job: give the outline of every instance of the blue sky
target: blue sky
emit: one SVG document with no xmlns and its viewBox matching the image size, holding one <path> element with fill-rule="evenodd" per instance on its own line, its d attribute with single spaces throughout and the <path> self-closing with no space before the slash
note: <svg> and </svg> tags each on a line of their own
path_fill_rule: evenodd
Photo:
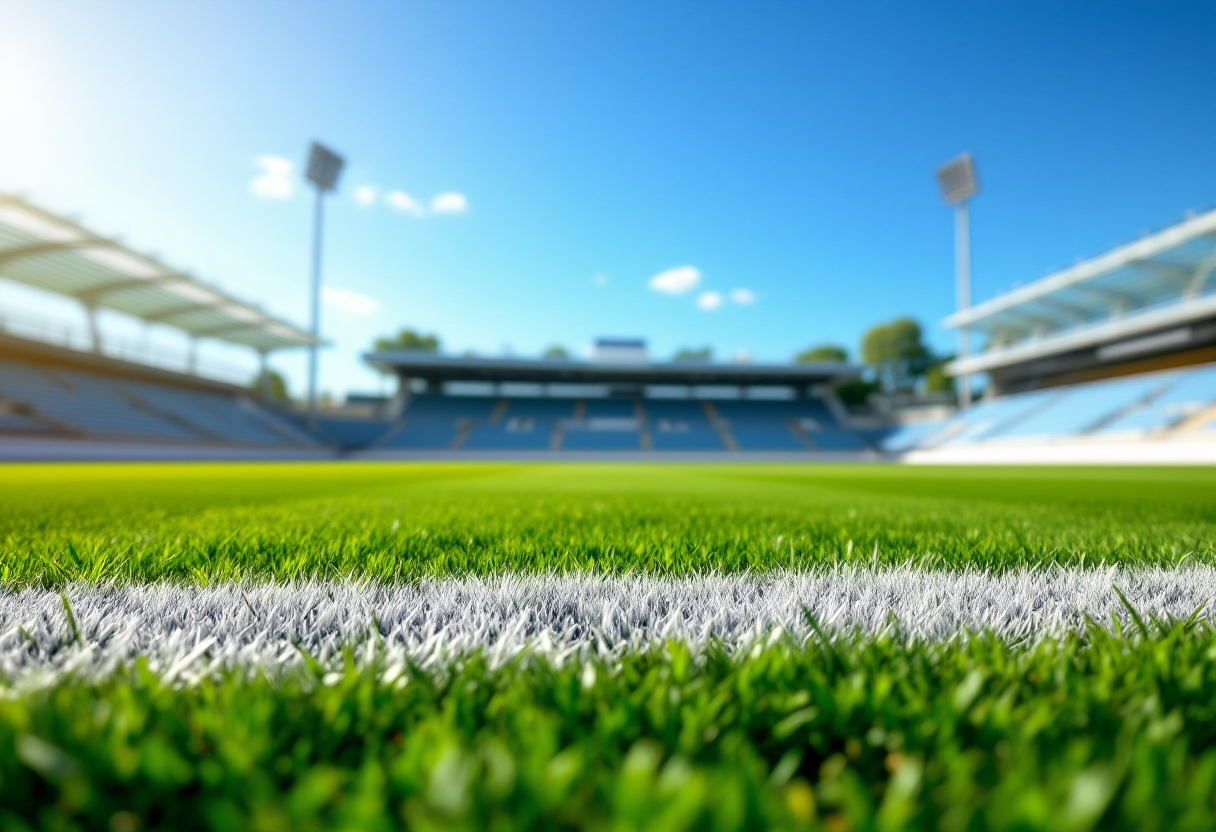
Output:
<svg viewBox="0 0 1216 832">
<path fill-rule="evenodd" d="M 307 144 L 320 137 L 351 162 L 328 214 L 324 332 L 335 343 L 323 359 L 322 386 L 338 392 L 378 387 L 358 356 L 374 336 L 408 325 L 439 333 L 452 352 L 535 354 L 553 342 L 584 350 L 597 335 L 642 335 L 660 358 L 685 345 L 712 344 L 718 356 L 783 361 L 806 346 L 831 341 L 855 348 L 868 325 L 905 313 L 921 319 L 938 349 L 951 350 L 952 338 L 937 325 L 953 304 L 951 218 L 935 190 L 934 168 L 965 149 L 975 153 L 984 190 L 973 206 L 975 297 L 982 299 L 1176 220 L 1187 210 L 1216 203 L 1216 5 L 1197 2 L 1110 3 L 490 2 L 310 3 L 0 2 L 0 184 L 153 251 L 293 320 L 306 322 L 311 197 L 297 181 Z M 654 291 L 654 276 L 686 266 L 700 277 L 683 295 Z M 254 186 L 267 156 L 291 161 L 295 169 Z M 284 356 L 275 361 L 301 390 L 303 358 Z M 691 282 L 686 270 L 663 282 L 677 289 Z M 42 303 L 10 292 L 0 303 Z"/>
</svg>

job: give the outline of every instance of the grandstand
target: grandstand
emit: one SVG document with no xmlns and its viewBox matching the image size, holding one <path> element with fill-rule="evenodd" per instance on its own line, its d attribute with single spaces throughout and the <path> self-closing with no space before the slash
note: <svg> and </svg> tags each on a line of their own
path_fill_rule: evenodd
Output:
<svg viewBox="0 0 1216 832">
<path fill-rule="evenodd" d="M 856 454 L 872 450 L 848 424 L 848 416 L 832 396 L 832 385 L 859 376 L 861 368 L 845 364 L 767 365 L 692 363 L 648 363 L 607 351 L 607 359 L 587 361 L 463 358 L 402 351 L 371 353 L 365 358 L 382 371 L 396 375 L 402 384 L 397 416 L 380 437 L 364 446 L 364 455 L 403 456 L 421 452 L 460 452 L 470 454 L 640 454 L 645 456 L 695 454 Z"/>
<path fill-rule="evenodd" d="M 879 439 L 879 447 L 889 453 L 913 453 L 913 459 L 952 461 L 1216 461 L 1216 229 L 1216 211 L 1209 211 L 946 318 L 946 327 L 965 328 L 981 337 L 980 351 L 947 366 L 954 375 L 985 373 L 991 381 L 984 401 L 942 424 L 905 426 Z"/>
<path fill-rule="evenodd" d="M 90 322 L 90 342 L 84 351 L 13 333 L 3 318 L 0 327 L 0 455 L 7 458 L 102 456 L 177 456 L 181 457 L 313 455 L 330 452 L 325 442 L 298 427 L 291 413 L 263 400 L 256 400 L 244 387 L 207 378 L 194 372 L 193 349 L 186 373 L 134 362 L 108 354 L 96 320 L 99 309 L 113 310 L 140 321 L 168 325 L 188 335 L 192 345 L 209 338 L 253 349 L 261 358 L 263 369 L 271 352 L 313 344 L 310 334 L 164 263 L 14 196 L 0 194 L 0 277 L 80 302 Z"/>
</svg>

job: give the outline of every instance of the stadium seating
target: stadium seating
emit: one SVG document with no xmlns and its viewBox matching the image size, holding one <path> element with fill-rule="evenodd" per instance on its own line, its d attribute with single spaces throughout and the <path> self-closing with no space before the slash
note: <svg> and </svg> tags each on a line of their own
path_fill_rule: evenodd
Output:
<svg viewBox="0 0 1216 832">
<path fill-rule="evenodd" d="M 0 421 L 0 431 L 58 433 L 88 437 L 279 446 L 316 444 L 312 438 L 262 407 L 233 395 L 64 368 L 50 368 L 8 360 L 0 361 L 0 399 L 22 408 L 22 413 L 7 412 Z"/>
<path fill-rule="evenodd" d="M 373 445 L 378 448 L 401 448 L 436 449 L 451 448 L 464 438 L 478 421 L 488 421 L 499 401 L 495 398 L 481 397 L 445 396 L 433 394 L 413 396 L 402 416 L 402 421 L 396 429 L 390 431 Z"/>
<path fill-rule="evenodd" d="M 201 439 L 197 432 L 135 405 L 100 377 L 90 377 L 68 370 L 49 370 L 13 362 L 4 362 L 0 370 L 0 396 L 11 402 L 22 404 L 64 430 L 79 434 L 105 436 L 124 436 L 168 440 Z"/>
<path fill-rule="evenodd" d="M 565 431 L 560 449 L 580 451 L 587 450 L 604 451 L 627 450 L 641 450 L 640 433 L 636 430 L 605 430 L 572 428 Z"/>
<path fill-rule="evenodd" d="M 890 453 L 895 453 L 911 450 L 942 431 L 942 424 L 938 422 L 928 422 L 902 425 L 890 430 L 882 430 L 863 434 L 863 438 L 882 451 Z"/>
<path fill-rule="evenodd" d="M 260 407 L 242 404 L 238 399 L 211 393 L 160 386 L 138 382 L 122 382 L 121 386 L 133 397 L 153 408 L 158 412 L 190 426 L 207 438 L 240 443 L 273 445 L 294 444 L 309 444 L 315 441 L 285 421 L 274 418 Z"/>
<path fill-rule="evenodd" d="M 1101 433 L 1144 432 L 1169 429 L 1204 409 L 1216 400 L 1216 366 L 1177 374 L 1171 374 L 1169 383 L 1160 394 L 1145 402 L 1139 407 L 1129 409 L 1102 427 Z"/>
<path fill-rule="evenodd" d="M 833 428 L 807 432 L 808 439 L 816 450 L 839 451 L 864 451 L 866 447 L 859 437 L 852 431 L 840 428 Z"/>
<path fill-rule="evenodd" d="M 1032 415 L 1038 410 L 1048 406 L 1063 394 L 1058 390 L 1048 390 L 1014 395 L 996 400 L 979 402 L 966 412 L 941 425 L 941 431 L 928 437 L 922 444 L 955 444 L 982 440 L 998 434 L 1003 430 Z"/>
<path fill-rule="evenodd" d="M 709 419 L 702 402 L 693 400 L 658 400 L 645 400 L 643 408 L 646 415 L 652 447 L 657 450 L 720 451 L 726 449 L 721 436 Z"/>
<path fill-rule="evenodd" d="M 966 412 L 937 425 L 906 426 L 891 433 L 880 442 L 881 449 L 894 452 L 923 448 L 1007 440 L 1056 439 L 1083 436 L 1107 436 L 1169 430 L 1216 403 L 1216 366 L 1209 366 L 1167 371 L 1016 394 L 989 401 L 982 401 Z"/>
<path fill-rule="evenodd" d="M 584 418 L 589 419 L 609 419 L 636 418 L 636 412 L 634 400 L 630 399 L 586 399 Z"/>
<path fill-rule="evenodd" d="M 807 446 L 794 431 L 792 425 L 796 418 L 785 401 L 773 402 L 736 400 L 714 402 L 714 409 L 723 421 L 725 428 L 741 451 L 797 451 L 806 450 Z"/>
<path fill-rule="evenodd" d="M 6 432 L 23 433 L 44 433 L 50 431 L 50 427 L 38 419 L 19 413 L 0 413 L 0 433 Z"/>
<path fill-rule="evenodd" d="M 571 399 L 511 399 L 495 421 L 474 422 L 474 426 L 462 447 L 466 449 L 499 450 L 547 450 L 551 445 L 555 430 L 560 422 L 574 418 L 576 402 Z"/>
<path fill-rule="evenodd" d="M 1036 436 L 1070 436 L 1094 430 L 1124 410 L 1133 406 L 1162 386 L 1162 380 L 1156 375 L 1079 385 L 1062 392 L 1043 407 L 1001 430 L 993 436 L 1000 439 Z"/>
<path fill-rule="evenodd" d="M 660 451 L 719 452 L 735 448 L 748 451 L 863 450 L 868 446 L 854 432 L 839 425 L 823 402 L 811 399 L 791 400 L 728 400 L 709 403 L 693 399 L 533 398 L 458 397 L 429 394 L 414 397 L 397 425 L 366 446 L 378 449 L 455 449 L 475 451 L 601 451 L 650 449 Z M 328 429 L 321 427 L 348 447 L 359 447 Z"/>
<path fill-rule="evenodd" d="M 830 434 L 823 445 L 813 441 L 818 432 L 835 430 L 838 426 L 832 414 L 822 402 L 812 399 L 767 401 L 757 400 L 730 400 L 714 402 L 714 408 L 741 451 L 797 451 L 815 447 L 835 451 L 838 445 L 857 450 L 865 446 L 849 431 L 850 440 Z"/>
<path fill-rule="evenodd" d="M 389 421 L 370 419 L 354 419 L 321 417 L 317 421 L 317 428 L 324 435 L 343 448 L 355 450 L 364 448 L 373 444 L 388 432 L 393 423 Z"/>
</svg>

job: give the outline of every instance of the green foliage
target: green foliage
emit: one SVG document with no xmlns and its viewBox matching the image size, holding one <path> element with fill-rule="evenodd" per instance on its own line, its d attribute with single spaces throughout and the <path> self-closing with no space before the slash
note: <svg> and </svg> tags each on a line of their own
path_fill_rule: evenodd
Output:
<svg viewBox="0 0 1216 832">
<path fill-rule="evenodd" d="M 73 680 L 0 697 L 0 826 L 6 830 L 138 828 L 292 830 L 332 829 L 851 830 L 1211 830 L 1216 819 L 1216 637 L 1208 628 L 1186 623 L 1146 624 L 1143 636 L 1098 629 L 1027 646 L 982 636 L 933 644 L 859 638 L 775 644 L 737 657 L 715 649 L 694 657 L 679 643 L 613 660 L 551 662 L 527 655 L 496 669 L 475 655 L 436 673 L 371 666 L 317 679 L 308 672 L 276 680 L 235 672 L 186 688 L 165 684 L 141 665 L 100 684 Z"/>
<path fill-rule="evenodd" d="M 909 390 L 917 378 L 922 377 L 932 362 L 932 354 L 923 341 L 923 334 L 919 323 L 910 318 L 898 318 L 888 323 L 872 327 L 864 336 L 862 346 L 862 359 L 864 363 L 874 368 L 883 389 L 888 392 Z"/>
<path fill-rule="evenodd" d="M 839 400 L 846 405 L 854 406 L 867 404 L 870 396 L 879 391 L 879 383 L 859 378 L 841 383 L 835 387 L 835 392 Z"/>
<path fill-rule="evenodd" d="M 434 334 L 423 334 L 408 328 L 403 328 L 394 336 L 377 338 L 374 342 L 374 350 L 381 351 L 403 350 L 430 353 L 436 353 L 441 349 L 441 343 L 439 337 Z"/>
<path fill-rule="evenodd" d="M 542 358 L 549 360 L 569 360 L 571 356 L 568 350 L 564 347 L 560 345 L 555 344 L 546 348 L 542 354 Z"/>
<path fill-rule="evenodd" d="M 843 347 L 829 344 L 825 344 L 808 349 L 796 355 L 794 359 L 795 363 L 846 363 L 848 359 L 848 351 Z"/>
<path fill-rule="evenodd" d="M 692 348 L 686 347 L 678 349 L 674 355 L 672 361 L 681 363 L 688 362 L 692 363 L 699 362 L 710 362 L 713 358 L 713 348 L 709 345 L 698 348 Z"/>
<path fill-rule="evenodd" d="M 954 391 L 956 386 L 954 377 L 945 373 L 944 360 L 935 363 L 926 371 L 924 382 L 924 388 L 927 393 L 946 392 Z"/>
<path fill-rule="evenodd" d="M 265 373 L 259 372 L 250 383 L 250 389 L 257 397 L 263 397 L 268 390 L 271 401 L 284 402 L 289 401 L 289 391 L 285 377 L 277 371 L 269 368 Z"/>
<path fill-rule="evenodd" d="M 211 464 L 0 466 L 0 583 L 58 585 L 70 579 L 217 582 L 232 579 L 348 574 L 398 582 L 424 575 L 559 571 L 685 573 L 713 569 L 729 572 L 857 561 L 998 569 L 1037 564 L 1172 564 L 1185 561 L 1216 562 L 1216 469 L 926 468 L 884 466 L 476 464 L 472 463 Z"/>
</svg>

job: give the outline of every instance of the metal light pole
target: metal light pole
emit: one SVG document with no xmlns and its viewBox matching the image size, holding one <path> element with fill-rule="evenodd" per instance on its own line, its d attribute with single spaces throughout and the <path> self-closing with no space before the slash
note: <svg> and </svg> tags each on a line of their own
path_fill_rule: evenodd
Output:
<svg viewBox="0 0 1216 832">
<path fill-rule="evenodd" d="M 969 224 L 968 201 L 978 193 L 978 183 L 971 154 L 965 153 L 938 168 L 937 178 L 944 200 L 955 207 L 956 301 L 959 312 L 967 310 L 971 304 Z M 959 375 L 960 387 L 960 409 L 965 410 L 970 407 L 972 394 L 970 374 L 963 373 Z M 959 343 L 958 358 L 965 361 L 970 352 L 969 331 L 965 323 L 959 327 Z"/>
<path fill-rule="evenodd" d="M 344 159 L 320 143 L 314 142 L 311 146 L 305 177 L 316 187 L 313 242 L 311 302 L 311 333 L 313 341 L 309 349 L 309 377 L 307 423 L 310 429 L 315 428 L 317 404 L 318 346 L 320 330 L 320 295 L 322 254 L 323 200 L 325 194 L 335 189 L 344 164 Z"/>
</svg>

